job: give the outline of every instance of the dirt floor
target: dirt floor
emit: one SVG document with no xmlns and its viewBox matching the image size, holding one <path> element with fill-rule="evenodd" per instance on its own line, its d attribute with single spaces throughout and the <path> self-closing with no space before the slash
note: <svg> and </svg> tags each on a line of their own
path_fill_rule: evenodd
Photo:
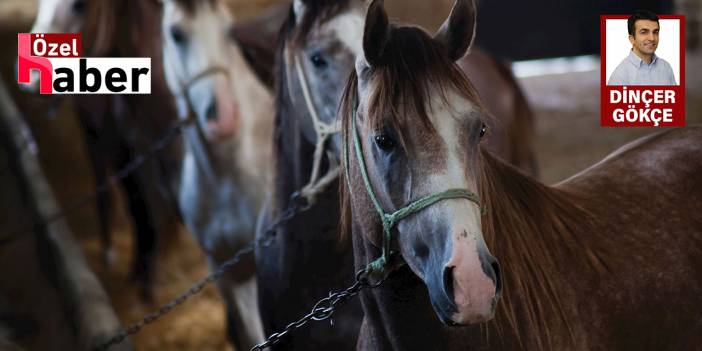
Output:
<svg viewBox="0 0 702 351">
<path fill-rule="evenodd" d="M 599 71 L 528 78 L 520 81 L 535 110 L 537 118 L 537 153 L 543 182 L 554 183 L 578 172 L 630 140 L 655 131 L 647 128 L 629 128 L 609 129 L 599 127 Z M 208 273 L 203 256 L 191 236 L 182 228 L 168 245 L 163 245 L 159 257 L 154 304 L 143 303 L 137 296 L 137 289 L 128 279 L 132 243 L 131 226 L 123 210 L 122 198 L 118 195 L 114 200 L 116 212 L 113 227 L 115 244 L 118 254 L 115 266 L 105 267 L 100 263 L 95 210 L 87 206 L 69 217 L 73 229 L 82 243 L 90 263 L 104 284 L 121 319 L 125 325 L 131 324 L 161 304 L 169 301 Z M 69 102 L 62 104 L 58 113 L 52 118 L 46 117 L 46 101 L 23 96 L 16 92 L 18 101 L 29 120 L 39 144 L 42 162 L 60 201 L 65 205 L 92 192 L 93 182 L 76 122 Z M 209 287 L 198 295 L 148 327 L 131 339 L 139 350 L 231 350 L 224 337 L 224 314 L 221 301 L 214 287 Z M 688 82 L 687 105 L 687 124 L 702 123 L 702 78 L 691 76 L 702 69 L 702 55 L 687 55 Z M 27 21 L 17 24 L 2 23 L 0 37 L 0 68 L 6 78 L 12 75 L 11 65 L 14 60 L 15 32 L 26 29 Z M 257 10 L 256 6 L 241 0 L 239 5 L 250 14 Z"/>
</svg>

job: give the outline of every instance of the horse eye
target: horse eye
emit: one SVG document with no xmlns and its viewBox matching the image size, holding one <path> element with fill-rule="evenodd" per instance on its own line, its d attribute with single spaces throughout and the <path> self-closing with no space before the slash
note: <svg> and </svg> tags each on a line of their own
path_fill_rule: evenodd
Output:
<svg viewBox="0 0 702 351">
<path fill-rule="evenodd" d="M 85 0 L 77 0 L 73 2 L 72 7 L 72 11 L 77 14 L 83 14 L 85 10 Z"/>
<path fill-rule="evenodd" d="M 480 135 L 481 139 L 485 134 L 487 130 L 487 127 L 484 122 L 481 127 Z"/>
<path fill-rule="evenodd" d="M 375 141 L 375 142 L 382 150 L 387 151 L 391 150 L 395 145 L 395 143 L 392 139 L 392 138 L 385 134 L 381 134 L 374 137 Z"/>
<path fill-rule="evenodd" d="M 236 30 L 234 26 L 231 26 L 228 31 L 228 36 L 229 40 L 235 43 L 238 41 L 237 31 Z"/>
<path fill-rule="evenodd" d="M 173 40 L 176 44 L 181 45 L 185 43 L 186 41 L 186 35 L 184 31 L 179 27 L 175 25 L 171 27 L 170 32 L 171 36 Z"/>
<path fill-rule="evenodd" d="M 328 64 L 327 62 L 324 58 L 320 53 L 314 53 L 310 58 L 310 60 L 315 67 L 319 69 L 327 68 Z"/>
</svg>

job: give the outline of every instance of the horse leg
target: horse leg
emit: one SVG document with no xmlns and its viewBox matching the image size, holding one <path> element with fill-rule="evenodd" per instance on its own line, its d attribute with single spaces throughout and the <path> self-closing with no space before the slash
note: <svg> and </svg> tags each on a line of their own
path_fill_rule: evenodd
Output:
<svg viewBox="0 0 702 351">
<path fill-rule="evenodd" d="M 126 193 L 128 208 L 134 223 L 135 229 L 134 262 L 132 268 L 132 279 L 136 280 L 141 286 L 141 297 L 147 301 L 153 300 L 153 272 L 156 250 L 156 232 L 152 222 L 151 214 L 147 205 L 142 189 L 135 173 L 133 173 L 122 179 L 122 184 Z"/>
<path fill-rule="evenodd" d="M 683 336 L 679 337 L 679 345 L 671 347 L 671 349 L 684 350 L 699 350 L 700 346 L 702 343 L 702 318 L 698 318 L 696 323 L 692 323 L 693 325 L 689 326 Z"/>
<path fill-rule="evenodd" d="M 96 202 L 101 245 L 101 257 L 102 261 L 105 266 L 110 266 L 116 261 L 116 253 L 112 246 L 110 226 L 111 218 L 111 197 L 108 189 L 99 189 L 107 183 L 107 171 L 106 153 L 100 140 L 98 132 L 93 128 L 90 127 L 83 121 L 82 125 L 89 157 L 94 177 L 96 193 L 97 193 Z"/>
<path fill-rule="evenodd" d="M 255 274 L 252 274 L 245 278 L 228 276 L 223 278 L 221 284 L 227 307 L 227 332 L 231 343 L 235 346 L 236 350 L 248 350 L 264 340 L 264 336 L 258 304 L 258 298 L 257 283 Z"/>
</svg>

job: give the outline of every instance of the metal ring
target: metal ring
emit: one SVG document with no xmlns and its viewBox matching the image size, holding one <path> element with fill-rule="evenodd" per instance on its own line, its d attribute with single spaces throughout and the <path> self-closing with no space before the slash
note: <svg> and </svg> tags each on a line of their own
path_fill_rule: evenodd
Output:
<svg viewBox="0 0 702 351">
<path fill-rule="evenodd" d="M 320 307 L 320 305 L 331 302 L 331 296 L 322 299 L 315 304 L 312 309 L 312 319 L 316 321 L 322 321 L 327 319 L 333 314 L 334 310 L 333 306 L 328 306 Z"/>
<path fill-rule="evenodd" d="M 356 273 L 356 281 L 369 288 L 375 288 L 379 286 L 384 282 L 387 277 L 387 274 L 381 279 L 375 283 L 371 283 L 367 276 L 363 276 L 367 274 L 367 267 L 360 270 Z"/>
</svg>

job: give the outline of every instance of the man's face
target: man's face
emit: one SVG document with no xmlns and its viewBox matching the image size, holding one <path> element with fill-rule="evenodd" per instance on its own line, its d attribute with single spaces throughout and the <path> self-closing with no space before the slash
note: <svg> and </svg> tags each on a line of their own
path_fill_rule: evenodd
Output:
<svg viewBox="0 0 702 351">
<path fill-rule="evenodd" d="M 656 21 L 646 20 L 638 20 L 634 23 L 635 29 L 634 36 L 629 35 L 629 39 L 635 51 L 641 56 L 650 56 L 655 52 L 659 39 L 659 25 Z"/>
</svg>

